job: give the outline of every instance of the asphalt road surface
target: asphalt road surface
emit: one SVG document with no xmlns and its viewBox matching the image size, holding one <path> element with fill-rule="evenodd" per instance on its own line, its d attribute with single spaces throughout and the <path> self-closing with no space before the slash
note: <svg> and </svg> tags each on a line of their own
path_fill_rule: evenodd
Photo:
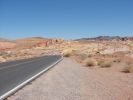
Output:
<svg viewBox="0 0 133 100">
<path fill-rule="evenodd" d="M 3 63 L 0 63 L 0 99 L 1 99 L 3 95 L 10 91 L 24 82 L 29 79 L 46 69 L 48 69 L 50 65 L 52 68 L 52 65 L 56 64 L 56 62 L 58 62 L 61 58 L 61 56 L 55 55 L 52 56 L 46 56 L 34 58 L 22 60 L 15 61 Z"/>
</svg>

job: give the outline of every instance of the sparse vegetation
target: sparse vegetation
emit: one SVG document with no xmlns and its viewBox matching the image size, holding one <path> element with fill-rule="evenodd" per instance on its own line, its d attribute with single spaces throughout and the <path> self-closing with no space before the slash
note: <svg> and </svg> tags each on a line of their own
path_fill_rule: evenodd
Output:
<svg viewBox="0 0 133 100">
<path fill-rule="evenodd" d="M 84 60 L 84 64 L 89 67 L 96 66 L 97 65 L 97 61 L 96 60 L 91 58 L 88 58 Z"/>
<path fill-rule="evenodd" d="M 128 73 L 130 72 L 130 67 L 128 66 L 124 66 L 121 70 L 121 72 Z"/>
<path fill-rule="evenodd" d="M 75 54 L 74 52 L 74 57 L 77 62 L 79 63 L 83 63 L 83 61 L 87 58 L 88 58 L 87 54 L 82 53 L 78 52 L 76 52 Z"/>
<path fill-rule="evenodd" d="M 100 60 L 99 62 L 98 60 L 98 65 L 102 68 L 106 68 L 111 67 L 112 63 L 111 61 Z"/>
<path fill-rule="evenodd" d="M 70 57 L 71 55 L 71 53 L 69 52 L 65 53 L 62 55 L 65 57 Z"/>
<path fill-rule="evenodd" d="M 63 51 L 63 56 L 66 57 L 70 57 L 72 54 L 72 49 L 68 49 Z"/>
<path fill-rule="evenodd" d="M 130 45 L 130 50 L 128 44 L 132 44 L 132 41 L 127 41 L 123 42 L 121 41 L 117 41 L 117 42 L 113 40 L 111 41 L 105 41 L 107 40 L 99 41 L 96 40 L 92 41 L 69 41 L 53 39 L 41 38 L 36 37 L 32 38 L 20 39 L 10 43 L 15 44 L 15 48 L 12 48 L 12 50 L 2 51 L 0 53 L 1 58 L 1 62 L 6 61 L 19 59 L 24 58 L 28 58 L 33 57 L 37 55 L 42 55 L 49 54 L 49 52 L 53 52 L 52 53 L 55 51 L 60 52 L 57 54 L 61 54 L 65 57 L 71 57 L 75 59 L 76 59 L 77 62 L 85 65 L 89 67 L 96 66 L 98 65 L 99 67 L 104 68 L 108 68 L 112 66 L 113 63 L 113 65 L 118 64 L 120 67 L 119 63 L 120 64 L 127 60 L 126 65 L 122 65 L 125 67 L 121 67 L 121 71 L 124 72 L 133 72 L 133 67 L 130 66 L 132 66 L 133 54 L 132 49 L 133 51 L 133 45 Z M 0 49 L 3 50 L 2 48 L 6 45 L 5 42 L 1 42 L 1 47 Z M 48 42 L 47 45 L 49 46 L 44 46 L 46 45 L 46 41 Z M 5 46 L 7 47 L 9 46 Z M 115 47 L 115 51 L 114 49 Z M 10 52 L 7 52 L 8 51 Z"/>
<path fill-rule="evenodd" d="M 129 64 L 125 63 L 127 64 L 123 64 L 123 66 L 121 66 L 121 70 L 119 71 L 126 73 L 133 73 L 133 64 Z"/>
<path fill-rule="evenodd" d="M 122 62 L 121 61 L 121 59 L 119 58 L 115 58 L 113 61 L 113 62 L 118 63 Z"/>
</svg>

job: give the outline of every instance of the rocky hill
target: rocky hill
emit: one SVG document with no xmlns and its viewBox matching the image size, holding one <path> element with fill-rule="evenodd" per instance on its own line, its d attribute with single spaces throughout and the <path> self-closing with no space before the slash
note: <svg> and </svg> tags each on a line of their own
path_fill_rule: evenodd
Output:
<svg viewBox="0 0 133 100">
<path fill-rule="evenodd" d="M 24 38 L 15 40 L 16 44 L 17 44 L 17 48 L 21 49 L 26 48 L 30 48 L 41 42 L 48 41 L 49 39 L 48 38 L 38 37 L 32 37 L 28 38 Z"/>
</svg>

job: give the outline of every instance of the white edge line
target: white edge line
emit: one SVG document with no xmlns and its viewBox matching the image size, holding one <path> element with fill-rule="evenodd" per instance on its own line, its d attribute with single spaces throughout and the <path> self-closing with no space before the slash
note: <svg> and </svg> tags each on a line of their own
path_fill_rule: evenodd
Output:
<svg viewBox="0 0 133 100">
<path fill-rule="evenodd" d="M 29 79 L 25 81 L 19 85 L 12 89 L 6 93 L 4 95 L 0 96 L 0 100 L 2 100 L 9 96 L 10 95 L 14 93 L 19 89 L 24 86 L 28 83 L 30 82 L 45 72 L 57 64 L 61 61 L 63 60 L 63 56 L 61 56 L 61 58 L 57 61 L 45 69 L 40 72 Z"/>
</svg>

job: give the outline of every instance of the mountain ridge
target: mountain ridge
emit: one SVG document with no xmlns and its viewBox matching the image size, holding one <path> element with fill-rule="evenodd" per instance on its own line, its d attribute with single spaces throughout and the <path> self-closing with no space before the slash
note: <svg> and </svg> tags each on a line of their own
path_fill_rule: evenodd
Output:
<svg viewBox="0 0 133 100">
<path fill-rule="evenodd" d="M 93 40 L 129 40 L 129 39 L 133 40 L 133 36 L 129 37 L 127 36 L 123 37 L 119 36 L 97 36 L 99 37 L 86 38 L 75 39 L 77 40 L 75 41 L 80 41 Z"/>
</svg>

